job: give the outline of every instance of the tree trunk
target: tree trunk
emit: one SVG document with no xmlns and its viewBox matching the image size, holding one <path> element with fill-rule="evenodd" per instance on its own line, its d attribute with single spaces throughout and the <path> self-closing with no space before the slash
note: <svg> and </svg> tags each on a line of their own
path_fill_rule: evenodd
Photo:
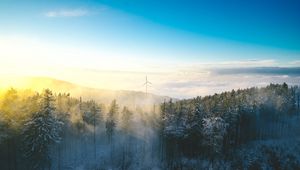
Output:
<svg viewBox="0 0 300 170">
<path fill-rule="evenodd" d="M 61 170 L 61 146 L 59 143 L 58 148 L 58 170 Z"/>
<path fill-rule="evenodd" d="M 298 113 L 299 115 L 300 107 L 299 109 L 300 106 L 300 102 L 299 104 L 300 100 L 300 94 L 298 92 L 297 101 L 297 107 Z"/>
<path fill-rule="evenodd" d="M 96 162 L 96 131 L 95 120 L 95 116 L 94 118 L 94 140 L 93 138 L 94 142 L 94 158 Z"/>
</svg>

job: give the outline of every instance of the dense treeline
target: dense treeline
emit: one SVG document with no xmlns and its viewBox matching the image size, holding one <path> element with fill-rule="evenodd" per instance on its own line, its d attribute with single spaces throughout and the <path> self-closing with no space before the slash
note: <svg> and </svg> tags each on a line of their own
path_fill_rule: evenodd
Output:
<svg viewBox="0 0 300 170">
<path fill-rule="evenodd" d="M 168 165 L 172 169 L 180 168 L 176 159 L 182 156 L 193 157 L 201 156 L 209 159 L 213 166 L 214 160 L 222 157 L 222 159 L 229 159 L 230 153 L 241 145 L 255 140 L 270 139 L 276 139 L 286 137 L 299 137 L 299 132 L 290 131 L 288 123 L 284 122 L 287 118 L 298 116 L 299 112 L 299 87 L 290 87 L 285 83 L 283 84 L 271 84 L 264 88 L 251 88 L 247 89 L 221 93 L 203 97 L 199 97 L 189 100 L 183 100 L 175 102 L 164 102 L 161 106 L 161 131 L 163 139 L 165 154 Z"/>
<path fill-rule="evenodd" d="M 145 156 L 150 148 L 150 140 L 154 140 L 154 135 L 152 131 L 159 110 L 154 106 L 152 114 L 148 113 L 137 107 L 134 111 L 127 107 L 119 105 L 116 100 L 111 101 L 111 105 L 105 106 L 92 100 L 86 101 L 71 97 L 70 94 L 53 94 L 50 90 L 46 89 L 41 93 L 37 93 L 30 90 L 17 90 L 12 88 L 0 94 L 0 161 L 1 169 L 74 169 L 78 168 L 87 169 L 95 169 L 99 167 L 109 167 L 127 169 L 134 159 L 139 159 L 138 162 L 142 156 L 129 156 L 133 151 L 144 150 L 140 154 Z"/>
<path fill-rule="evenodd" d="M 107 107 L 92 100 L 86 101 L 79 98 L 74 98 L 67 94 L 53 94 L 48 88 L 41 93 L 25 90 L 10 89 L 0 94 L 0 161 L 1 169 L 100 169 L 206 169 L 210 168 L 217 169 L 261 169 L 265 168 L 278 169 L 300 169 L 300 146 L 288 141 L 289 147 L 295 149 L 291 153 L 279 146 L 282 142 L 266 143 L 270 141 L 289 140 L 297 142 L 300 136 L 299 125 L 299 111 L 300 89 L 296 86 L 291 87 L 285 84 L 272 84 L 263 88 L 252 88 L 227 92 L 187 100 L 171 101 L 166 101 L 158 107 L 154 105 L 151 112 L 138 108 L 133 109 L 122 105 L 115 100 Z M 248 156 L 254 149 L 262 153 Z M 254 141 L 255 148 L 247 149 Z M 260 143 L 256 141 L 265 141 Z"/>
</svg>

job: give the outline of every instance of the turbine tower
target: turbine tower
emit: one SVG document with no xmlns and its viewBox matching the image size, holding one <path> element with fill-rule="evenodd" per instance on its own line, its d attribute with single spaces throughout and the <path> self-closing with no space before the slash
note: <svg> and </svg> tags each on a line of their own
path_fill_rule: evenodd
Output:
<svg viewBox="0 0 300 170">
<path fill-rule="evenodd" d="M 148 93 L 148 86 L 152 85 L 153 84 L 149 81 L 148 80 L 146 75 L 146 81 L 143 85 L 145 86 L 146 90 L 146 96 Z"/>
</svg>

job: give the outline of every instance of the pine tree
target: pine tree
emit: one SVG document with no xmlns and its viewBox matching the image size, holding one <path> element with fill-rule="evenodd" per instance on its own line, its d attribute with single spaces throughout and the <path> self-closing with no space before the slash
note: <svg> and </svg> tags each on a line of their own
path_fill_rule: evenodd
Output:
<svg viewBox="0 0 300 170">
<path fill-rule="evenodd" d="M 49 150 L 50 144 L 56 143 L 61 140 L 60 134 L 62 122 L 59 121 L 54 114 L 55 108 L 52 104 L 54 100 L 52 93 L 48 88 L 43 93 L 43 97 L 40 105 L 40 109 L 37 113 L 33 113 L 30 119 L 25 123 L 23 132 L 24 138 L 25 157 L 29 162 L 30 169 L 41 169 L 50 168 L 50 163 Z"/>
<path fill-rule="evenodd" d="M 201 97 L 196 97 L 198 98 L 193 99 L 189 105 L 187 109 L 188 109 L 186 113 L 185 112 L 186 117 L 184 125 L 185 125 L 184 136 L 185 144 L 184 142 L 184 147 L 180 147 L 183 148 L 185 153 L 192 155 L 196 155 L 196 154 L 201 152 L 201 142 L 199 142 L 202 138 L 201 134 L 202 132 L 202 119 L 203 119 L 205 115 L 204 108 L 201 101 Z"/>
<path fill-rule="evenodd" d="M 221 153 L 223 145 L 223 139 L 226 133 L 227 125 L 223 119 L 219 117 L 209 117 L 211 118 L 207 118 L 203 119 L 203 130 L 204 140 L 204 144 L 208 146 L 210 151 L 209 156 L 213 164 L 213 162 L 215 157 L 219 156 Z"/>
<path fill-rule="evenodd" d="M 101 121 L 102 120 L 101 115 L 101 108 L 97 105 L 95 101 L 91 101 L 87 104 L 91 106 L 90 107 L 88 111 L 84 112 L 83 116 L 83 120 L 87 123 L 93 126 L 93 134 L 94 150 L 94 157 L 96 160 L 96 127 Z"/>
<path fill-rule="evenodd" d="M 122 156 L 122 160 L 121 169 L 125 169 L 129 168 L 127 166 L 130 159 L 129 160 L 130 148 L 130 138 L 129 134 L 132 130 L 132 118 L 133 114 L 127 107 L 123 107 L 121 119 L 121 128 L 125 136 L 125 141 L 123 147 Z"/>
<path fill-rule="evenodd" d="M 106 122 L 106 132 L 108 137 L 109 143 L 112 143 L 112 140 L 116 125 L 118 111 L 119 107 L 116 102 L 116 100 L 113 100 L 110 106 L 110 111 L 109 109 L 108 116 Z"/>
<path fill-rule="evenodd" d="M 192 102 L 193 106 L 193 110 L 190 111 L 188 115 L 187 122 L 187 129 L 197 131 L 195 132 L 201 133 L 201 128 L 202 120 L 205 116 L 206 115 L 204 109 L 201 99 L 201 97 L 196 97 Z"/>
<path fill-rule="evenodd" d="M 295 92 L 296 90 L 296 101 L 297 105 L 296 103 L 297 107 L 297 113 L 299 116 L 300 110 L 300 87 L 298 86 L 294 87 L 296 88 Z"/>
<path fill-rule="evenodd" d="M 9 137 L 9 127 L 8 123 L 4 120 L 3 121 L 3 116 L 0 112 L 0 145 L 1 145 L 3 141 Z"/>
<path fill-rule="evenodd" d="M 238 120 L 238 116 L 239 118 L 237 107 L 236 109 L 233 105 L 232 107 L 230 107 L 223 113 L 223 117 L 224 121 L 228 124 L 227 130 L 227 134 L 225 138 L 225 144 L 229 147 L 236 145 L 237 145 L 237 136 Z M 228 149 L 230 148 L 225 148 Z"/>
<path fill-rule="evenodd" d="M 114 146 L 113 145 L 113 136 L 115 132 L 115 130 L 117 123 L 117 116 L 119 107 L 116 102 L 116 100 L 113 100 L 110 106 L 109 113 L 108 111 L 108 116 L 106 122 L 106 132 L 108 139 L 108 141 L 110 145 L 110 154 L 111 160 L 112 162 Z"/>
<path fill-rule="evenodd" d="M 132 129 L 131 130 L 132 126 L 131 128 L 132 124 L 132 118 L 133 114 L 127 107 L 123 107 L 121 120 L 120 124 L 121 122 L 121 128 L 126 135 L 128 135 L 128 134 Z"/>
<path fill-rule="evenodd" d="M 164 154 L 166 142 L 165 141 L 164 133 L 166 125 L 166 109 L 167 105 L 165 99 L 164 101 L 160 106 L 160 113 L 158 121 L 158 127 L 159 139 L 159 143 L 160 155 L 162 162 L 164 159 Z"/>
<path fill-rule="evenodd" d="M 176 122 L 175 118 L 176 120 L 176 115 L 174 103 L 173 104 L 172 99 L 170 99 L 170 101 L 166 104 L 164 116 L 165 117 L 164 120 L 165 120 L 164 123 L 164 135 L 167 136 L 172 135 L 174 131 L 174 130 L 176 127 Z"/>
</svg>

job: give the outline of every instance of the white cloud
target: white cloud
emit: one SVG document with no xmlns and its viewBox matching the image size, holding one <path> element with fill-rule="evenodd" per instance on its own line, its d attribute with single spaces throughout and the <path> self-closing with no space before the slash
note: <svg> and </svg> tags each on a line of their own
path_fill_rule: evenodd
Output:
<svg viewBox="0 0 300 170">
<path fill-rule="evenodd" d="M 153 85 L 148 90 L 152 93 L 181 98 L 185 98 L 217 93 L 227 90 L 257 86 L 264 86 L 270 83 L 278 83 L 299 84 L 300 80 L 299 71 L 289 76 L 291 71 L 288 72 L 279 68 L 263 68 L 269 70 L 267 73 L 261 68 L 257 71 L 257 67 L 275 67 L 280 63 L 275 60 L 248 60 L 200 63 L 163 60 L 161 57 L 159 61 L 154 59 L 146 59 L 138 55 L 131 55 L 124 53 L 120 50 L 114 50 L 105 48 L 80 45 L 68 45 L 56 42 L 43 41 L 37 37 L 11 36 L 0 36 L 0 79 L 2 75 L 10 76 L 14 75 L 19 76 L 46 76 L 68 81 L 85 86 L 97 88 L 119 90 L 117 89 L 145 91 L 143 84 L 146 74 Z M 229 74 L 223 70 L 228 70 L 231 68 L 239 74 Z M 216 68 L 223 74 L 216 74 Z M 290 61 L 297 65 L 296 61 Z M 278 65 L 284 68 L 285 65 Z M 243 69 L 239 70 L 241 66 Z"/>
<path fill-rule="evenodd" d="M 290 67 L 291 66 L 295 66 L 299 67 L 300 65 L 300 60 L 297 60 L 289 62 Z"/>
<path fill-rule="evenodd" d="M 87 16 L 91 14 L 91 11 L 90 11 L 86 9 L 64 9 L 62 10 L 57 10 L 49 11 L 44 14 L 47 17 L 76 17 Z"/>
<path fill-rule="evenodd" d="M 275 60 L 271 59 L 264 60 L 252 59 L 251 60 L 247 60 L 233 61 L 227 61 L 219 63 L 221 65 L 227 67 L 225 66 L 234 67 L 262 67 L 277 66 L 278 64 Z"/>
</svg>

